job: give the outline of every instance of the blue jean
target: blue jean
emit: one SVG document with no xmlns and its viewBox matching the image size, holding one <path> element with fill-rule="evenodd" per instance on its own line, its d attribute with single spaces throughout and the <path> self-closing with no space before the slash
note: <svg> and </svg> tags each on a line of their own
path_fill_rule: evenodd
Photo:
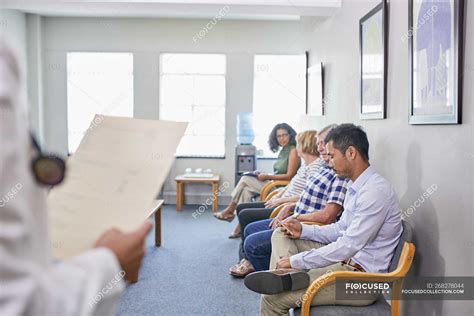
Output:
<svg viewBox="0 0 474 316">
<path fill-rule="evenodd" d="M 269 268 L 271 253 L 271 238 L 273 231 L 268 225 L 273 219 L 266 219 L 258 221 L 249 224 L 245 227 L 244 234 L 245 238 L 244 245 L 244 250 L 246 257 L 252 264 L 256 271 L 268 270 Z"/>
</svg>

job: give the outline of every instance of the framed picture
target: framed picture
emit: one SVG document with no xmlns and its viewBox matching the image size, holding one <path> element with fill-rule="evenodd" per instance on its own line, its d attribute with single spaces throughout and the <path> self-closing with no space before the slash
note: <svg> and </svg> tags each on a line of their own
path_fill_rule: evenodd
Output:
<svg viewBox="0 0 474 316">
<path fill-rule="evenodd" d="M 306 114 L 314 116 L 320 116 L 324 115 L 324 110 L 326 105 L 328 101 L 323 98 L 324 93 L 323 72 L 323 64 L 320 62 L 316 62 L 315 65 L 307 69 L 307 105 Z"/>
<path fill-rule="evenodd" d="M 410 85 L 410 111 L 409 124 L 460 124 L 462 116 L 462 74 L 463 56 L 462 52 L 463 42 L 463 22 L 464 0 L 409 0 L 409 26 L 407 35 L 409 47 Z"/>
<path fill-rule="evenodd" d="M 360 60 L 360 119 L 382 119 L 386 118 L 386 92 L 387 48 L 388 38 L 387 25 L 386 0 L 382 2 L 370 11 L 370 12 L 360 19 L 359 26 Z"/>
</svg>

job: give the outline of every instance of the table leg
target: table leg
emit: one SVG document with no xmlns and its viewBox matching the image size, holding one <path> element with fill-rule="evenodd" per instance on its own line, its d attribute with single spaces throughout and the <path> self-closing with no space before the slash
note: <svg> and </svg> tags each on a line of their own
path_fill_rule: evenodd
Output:
<svg viewBox="0 0 474 316">
<path fill-rule="evenodd" d="M 161 206 L 155 213 L 155 245 L 156 247 L 160 247 L 161 245 Z"/>
<path fill-rule="evenodd" d="M 177 211 L 181 211 L 183 206 L 184 194 L 184 185 L 182 182 L 178 181 L 177 183 L 176 196 L 176 209 Z"/>
<path fill-rule="evenodd" d="M 217 183 L 212 183 L 212 192 L 213 196 L 212 205 L 212 212 L 215 213 L 217 211 L 218 207 L 218 187 Z"/>
</svg>

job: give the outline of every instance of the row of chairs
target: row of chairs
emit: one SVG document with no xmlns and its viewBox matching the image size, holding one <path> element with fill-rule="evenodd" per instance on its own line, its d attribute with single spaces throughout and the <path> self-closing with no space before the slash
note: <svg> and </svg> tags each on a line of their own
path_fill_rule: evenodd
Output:
<svg viewBox="0 0 474 316">
<path fill-rule="evenodd" d="M 340 316 L 350 315 L 379 316 L 385 315 L 400 316 L 400 301 L 401 291 L 404 279 L 408 272 L 413 262 L 415 251 L 415 246 L 412 242 L 413 234 L 410 225 L 405 221 L 403 221 L 403 231 L 391 262 L 388 273 L 375 273 L 359 272 L 337 271 L 328 273 L 312 282 L 307 289 L 300 309 L 290 309 L 289 315 L 297 315 L 306 316 L 310 315 L 327 316 L 339 315 Z M 374 303 L 368 306 L 344 306 L 340 305 L 320 306 L 311 306 L 311 302 L 315 296 L 321 289 L 330 284 L 334 283 L 338 279 L 372 282 L 392 282 L 392 287 L 390 294 L 390 305 L 383 295 L 379 295 Z M 290 181 L 269 181 L 262 189 L 260 193 L 260 201 L 267 201 L 273 197 L 278 192 L 275 188 L 286 186 Z M 279 206 L 272 212 L 271 217 L 275 217 L 279 212 L 282 206 Z M 312 222 L 307 222 L 304 224 L 317 225 L 321 225 L 320 223 Z"/>
</svg>

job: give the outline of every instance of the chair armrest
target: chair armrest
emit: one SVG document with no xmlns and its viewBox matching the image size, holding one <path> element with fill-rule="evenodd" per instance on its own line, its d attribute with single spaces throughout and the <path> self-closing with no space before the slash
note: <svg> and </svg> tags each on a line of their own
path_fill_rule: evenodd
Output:
<svg viewBox="0 0 474 316">
<path fill-rule="evenodd" d="M 274 209 L 271 214 L 269 218 L 273 218 L 277 216 L 281 209 L 281 208 L 285 205 L 283 204 Z M 315 225 L 324 226 L 325 224 L 317 222 L 301 222 L 302 224 L 311 225 Z"/>
<path fill-rule="evenodd" d="M 276 195 L 279 193 L 279 189 L 276 189 L 272 191 L 266 196 L 265 202 L 270 200 L 271 199 Z"/>
<path fill-rule="evenodd" d="M 287 184 L 291 181 L 283 180 L 273 180 L 264 185 L 260 192 L 260 200 L 262 201 L 266 201 L 266 199 L 271 190 L 275 188 L 275 187 L 284 186 L 289 185 Z"/>
<path fill-rule="evenodd" d="M 322 226 L 327 225 L 319 222 L 302 222 L 302 224 L 311 225 L 315 225 Z"/>
<path fill-rule="evenodd" d="M 400 276 L 392 275 L 388 273 L 371 273 L 361 272 L 339 271 L 331 272 L 324 275 L 313 281 L 306 291 L 303 297 L 301 309 L 301 316 L 309 316 L 310 314 L 311 303 L 315 295 L 324 287 L 336 281 L 336 278 L 360 281 L 375 282 L 391 282 L 399 280 L 404 278 L 404 276 Z"/>
<path fill-rule="evenodd" d="M 277 206 L 272 212 L 269 218 L 273 218 L 277 216 L 281 209 L 283 208 L 284 204 Z"/>
</svg>

